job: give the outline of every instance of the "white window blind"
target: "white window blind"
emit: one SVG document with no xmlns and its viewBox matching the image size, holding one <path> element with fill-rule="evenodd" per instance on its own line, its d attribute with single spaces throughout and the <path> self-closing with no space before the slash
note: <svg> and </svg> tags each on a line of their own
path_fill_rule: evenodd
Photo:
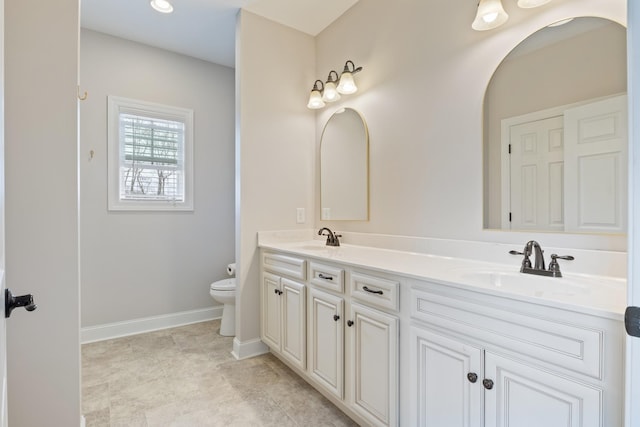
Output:
<svg viewBox="0 0 640 427">
<path fill-rule="evenodd" d="M 120 128 L 121 153 L 120 164 L 120 198 L 134 200 L 168 200 L 181 203 L 184 199 L 184 123 L 178 121 L 166 120 L 125 113 L 121 113 L 119 118 Z"/>
<path fill-rule="evenodd" d="M 108 137 L 109 161 L 109 210 L 193 210 L 193 139 L 193 110 L 109 96 L 109 133 Z"/>
</svg>

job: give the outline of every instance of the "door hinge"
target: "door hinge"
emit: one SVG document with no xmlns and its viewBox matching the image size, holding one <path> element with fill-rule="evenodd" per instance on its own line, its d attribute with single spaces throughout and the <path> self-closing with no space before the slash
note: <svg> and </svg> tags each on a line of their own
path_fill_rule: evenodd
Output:
<svg viewBox="0 0 640 427">
<path fill-rule="evenodd" d="M 509 144 L 508 147 L 508 154 L 511 154 L 511 144 Z"/>
<path fill-rule="evenodd" d="M 509 212 L 509 222 L 512 222 L 512 214 L 513 213 Z"/>
</svg>

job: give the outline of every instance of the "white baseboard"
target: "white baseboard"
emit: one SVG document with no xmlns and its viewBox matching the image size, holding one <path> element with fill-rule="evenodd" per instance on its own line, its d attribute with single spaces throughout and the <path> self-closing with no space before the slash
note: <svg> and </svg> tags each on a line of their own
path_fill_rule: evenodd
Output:
<svg viewBox="0 0 640 427">
<path fill-rule="evenodd" d="M 236 338 L 234 338 L 233 343 L 233 348 L 232 355 L 238 360 L 245 359 L 264 354 L 269 352 L 269 347 L 263 343 L 260 339 L 249 340 L 247 341 L 241 342 Z"/>
<path fill-rule="evenodd" d="M 195 323 L 221 318 L 223 310 L 223 305 L 203 309 L 193 310 L 150 317 L 83 328 L 81 328 L 81 342 L 82 344 L 127 336 Z"/>
</svg>

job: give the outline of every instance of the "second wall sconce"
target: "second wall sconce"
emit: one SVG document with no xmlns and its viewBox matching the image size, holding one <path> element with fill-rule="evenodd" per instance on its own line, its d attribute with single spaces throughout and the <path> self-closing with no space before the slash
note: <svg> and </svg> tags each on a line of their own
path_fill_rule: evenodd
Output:
<svg viewBox="0 0 640 427">
<path fill-rule="evenodd" d="M 472 28 L 477 31 L 483 31 L 493 29 L 505 23 L 508 19 L 508 15 L 503 8 L 501 0 L 480 0 L 478 4 L 476 16 L 472 24 Z M 527 9 L 541 6 L 551 1 L 552 0 L 518 0 L 517 5 L 521 8 Z"/>
<path fill-rule="evenodd" d="M 339 76 L 335 70 L 331 70 L 325 83 L 320 80 L 315 80 L 308 102 L 307 107 L 311 109 L 318 109 L 324 107 L 326 102 L 335 102 L 341 98 L 341 94 L 345 95 L 355 93 L 357 89 L 353 75 L 354 74 L 361 71 L 362 67 L 355 67 L 355 64 L 349 59 L 345 64 L 342 74 Z"/>
</svg>

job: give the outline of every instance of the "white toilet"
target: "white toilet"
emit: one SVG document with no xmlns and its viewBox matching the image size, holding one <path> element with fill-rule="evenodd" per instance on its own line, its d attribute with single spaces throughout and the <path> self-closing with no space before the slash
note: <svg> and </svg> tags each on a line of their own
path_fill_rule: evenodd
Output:
<svg viewBox="0 0 640 427">
<path fill-rule="evenodd" d="M 210 294 L 215 301 L 224 304 L 220 330 L 220 335 L 227 336 L 235 336 L 235 300 L 236 278 L 230 278 L 213 282 L 210 287 Z"/>
</svg>

